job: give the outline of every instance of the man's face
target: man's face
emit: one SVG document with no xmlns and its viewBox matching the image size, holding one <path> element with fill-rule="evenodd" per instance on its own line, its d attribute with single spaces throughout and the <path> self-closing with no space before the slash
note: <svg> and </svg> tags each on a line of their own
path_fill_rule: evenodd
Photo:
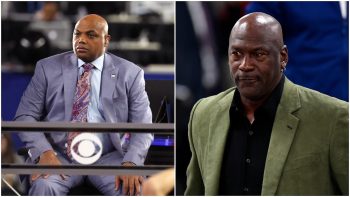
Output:
<svg viewBox="0 0 350 197">
<path fill-rule="evenodd" d="M 241 95 L 251 100 L 258 100 L 268 96 L 279 81 L 282 75 L 281 74 L 282 63 L 281 58 L 281 50 L 284 57 L 286 50 L 281 47 L 264 33 L 257 31 L 250 31 L 239 29 L 231 34 L 228 53 L 230 70 L 232 77 L 234 80 Z"/>
<path fill-rule="evenodd" d="M 104 26 L 100 23 L 96 22 L 97 21 L 89 19 L 79 21 L 76 25 L 73 34 L 73 48 L 74 52 L 77 56 L 79 58 L 85 62 L 92 62 L 104 53 L 107 46 L 109 42 L 109 37 L 104 30 Z"/>
</svg>

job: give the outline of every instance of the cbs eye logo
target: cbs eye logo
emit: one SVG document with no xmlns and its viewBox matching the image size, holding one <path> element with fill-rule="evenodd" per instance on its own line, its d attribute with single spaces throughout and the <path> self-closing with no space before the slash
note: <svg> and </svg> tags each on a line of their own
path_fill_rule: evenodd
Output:
<svg viewBox="0 0 350 197">
<path fill-rule="evenodd" d="M 78 135 L 73 139 L 70 149 L 71 153 L 71 154 L 75 161 L 79 162 L 79 163 L 87 165 L 95 162 L 101 157 L 102 151 L 102 144 L 99 138 L 96 136 L 92 134 L 88 133 L 82 133 Z"/>
</svg>

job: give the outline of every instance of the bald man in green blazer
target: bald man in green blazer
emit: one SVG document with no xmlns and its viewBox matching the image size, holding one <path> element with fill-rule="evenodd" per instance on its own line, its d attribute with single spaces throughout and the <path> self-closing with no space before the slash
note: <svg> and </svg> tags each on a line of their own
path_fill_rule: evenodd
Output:
<svg viewBox="0 0 350 197">
<path fill-rule="evenodd" d="M 202 99 L 196 103 L 192 110 L 189 123 L 189 140 L 192 156 L 187 172 L 187 188 L 184 195 L 348 195 L 349 178 L 348 145 L 349 136 L 348 111 L 348 103 L 307 88 L 302 87 L 293 83 L 286 78 L 283 73 L 288 61 L 287 47 L 283 44 L 282 31 L 280 24 L 272 17 L 263 13 L 252 13 L 241 18 L 235 25 L 231 31 L 228 54 L 231 74 L 236 86 L 217 95 Z M 261 120 L 265 121 L 256 127 L 265 133 L 252 144 L 246 143 L 247 148 L 235 146 L 242 139 L 249 141 L 253 134 L 249 129 Z M 254 167 L 251 160 L 239 161 L 242 159 L 240 151 L 246 151 L 243 155 L 248 153 L 256 156 L 258 161 Z M 262 149 L 267 148 L 265 152 L 259 149 L 254 152 L 254 148 L 259 147 L 259 140 L 268 142 L 261 145 Z M 242 111 L 244 121 L 235 121 L 240 114 L 232 111 Z M 272 119 L 265 114 L 266 110 L 272 113 Z M 237 127 L 245 122 L 250 127 Z M 247 133 L 242 136 L 238 133 Z M 266 107 L 265 111 L 260 109 Z"/>
</svg>

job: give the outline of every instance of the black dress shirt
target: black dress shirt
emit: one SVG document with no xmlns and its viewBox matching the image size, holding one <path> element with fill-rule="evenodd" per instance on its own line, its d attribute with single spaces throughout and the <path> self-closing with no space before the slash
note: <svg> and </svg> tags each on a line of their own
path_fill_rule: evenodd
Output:
<svg viewBox="0 0 350 197">
<path fill-rule="evenodd" d="M 247 118 L 240 99 L 240 94 L 238 90 L 235 91 L 230 109 L 230 128 L 226 142 L 221 171 L 219 191 L 219 195 L 261 195 L 262 184 L 265 164 L 272 128 L 274 121 L 277 108 L 282 94 L 285 77 L 283 76 L 271 95 L 264 104 L 257 109 L 254 114 L 255 119 L 252 125 Z"/>
</svg>

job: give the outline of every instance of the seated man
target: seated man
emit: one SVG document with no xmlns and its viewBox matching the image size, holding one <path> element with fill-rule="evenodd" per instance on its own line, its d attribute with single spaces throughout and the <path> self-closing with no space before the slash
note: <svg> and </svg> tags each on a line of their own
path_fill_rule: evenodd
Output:
<svg viewBox="0 0 350 197">
<path fill-rule="evenodd" d="M 15 117 L 15 121 L 40 121 L 103 122 L 116 123 L 120 122 L 151 123 L 152 117 L 148 97 L 145 91 L 145 83 L 142 69 L 130 62 L 105 51 L 111 38 L 108 34 L 108 23 L 99 15 L 87 15 L 76 23 L 73 35 L 73 50 L 38 61 L 34 75 L 21 100 Z M 72 187 L 79 185 L 86 179 L 105 195 L 137 195 L 141 193 L 142 176 L 75 176 L 40 174 L 33 174 L 31 178 L 31 186 L 28 195 L 66 195 Z M 72 141 L 80 132 L 65 132 L 45 134 L 41 133 L 21 132 L 19 136 L 29 150 L 29 158 L 27 162 L 47 165 L 78 164 L 73 158 L 70 150 Z M 148 150 L 153 139 L 153 134 L 131 134 L 129 140 L 123 141 L 119 133 L 100 133 L 95 135 L 102 141 L 102 157 L 93 164 L 102 165 L 121 165 L 126 166 L 143 165 Z"/>
</svg>

